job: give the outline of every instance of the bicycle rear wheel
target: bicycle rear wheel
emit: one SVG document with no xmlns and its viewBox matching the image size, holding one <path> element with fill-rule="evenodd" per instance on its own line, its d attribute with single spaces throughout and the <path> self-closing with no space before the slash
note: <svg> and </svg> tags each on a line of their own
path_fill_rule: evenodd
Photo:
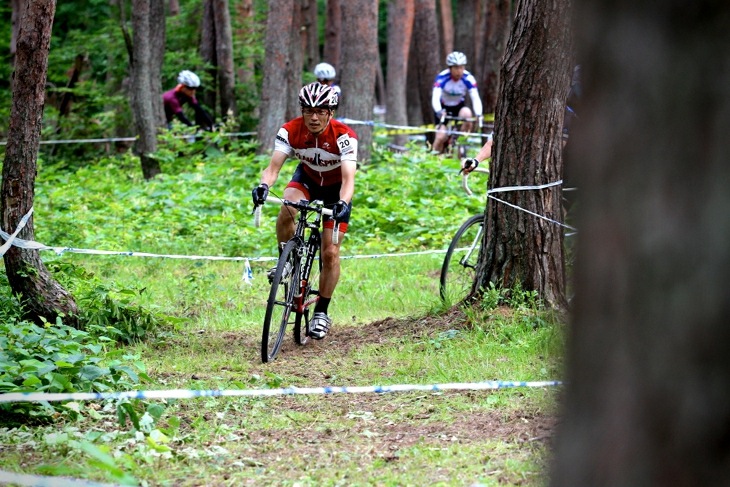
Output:
<svg viewBox="0 0 730 487">
<path fill-rule="evenodd" d="M 285 246 L 280 255 L 272 283 L 265 314 L 261 345 L 261 358 L 264 363 L 273 360 L 279 351 L 284 337 L 287 326 L 290 322 L 291 314 L 294 309 L 294 297 L 299 288 L 300 263 L 297 251 L 298 241 L 290 240 Z"/>
<path fill-rule="evenodd" d="M 471 216 L 458 230 L 450 243 L 443 262 L 440 278 L 440 297 L 446 304 L 453 304 L 466 298 L 470 292 L 476 276 L 476 266 L 482 244 L 484 214 Z"/>
</svg>

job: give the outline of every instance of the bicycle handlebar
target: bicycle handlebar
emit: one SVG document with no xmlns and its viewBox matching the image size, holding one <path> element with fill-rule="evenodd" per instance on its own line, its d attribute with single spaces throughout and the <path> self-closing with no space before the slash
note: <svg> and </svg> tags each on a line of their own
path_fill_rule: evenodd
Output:
<svg viewBox="0 0 730 487">
<path fill-rule="evenodd" d="M 473 193 L 468 186 L 468 179 L 469 175 L 473 172 L 479 172 L 488 174 L 490 169 L 478 166 L 471 171 L 462 175 L 462 187 L 467 194 L 467 195 L 471 196 Z"/>
<path fill-rule="evenodd" d="M 289 206 L 301 210 L 318 212 L 324 216 L 332 216 L 334 210 L 320 206 L 322 202 L 318 200 L 304 204 L 282 199 L 269 195 L 267 195 L 266 202 Z M 260 217 L 262 204 L 254 207 L 254 225 L 256 228 L 260 227 Z M 339 227 L 335 222 L 332 239 L 333 243 L 337 244 L 339 240 Z"/>
</svg>

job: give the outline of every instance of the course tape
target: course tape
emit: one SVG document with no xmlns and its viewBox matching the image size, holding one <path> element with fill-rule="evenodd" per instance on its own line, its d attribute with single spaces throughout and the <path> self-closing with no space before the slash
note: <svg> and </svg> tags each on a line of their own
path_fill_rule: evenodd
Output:
<svg viewBox="0 0 730 487">
<path fill-rule="evenodd" d="M 94 143 L 119 142 L 133 142 L 137 140 L 137 137 L 111 137 L 107 138 L 77 139 L 47 140 L 43 140 L 39 142 L 42 145 L 73 144 Z M 232 133 L 215 134 L 221 136 L 228 137 L 249 136 L 253 136 L 257 134 L 257 132 L 236 132 Z M 7 145 L 7 141 L 0 141 L 0 146 Z M 179 136 L 176 138 L 186 138 L 190 136 Z"/>
<path fill-rule="evenodd" d="M 182 399 L 204 397 L 237 397 L 295 395 L 330 394 L 339 393 L 382 393 L 416 391 L 423 391 L 440 392 L 450 390 L 490 390 L 521 387 L 540 388 L 562 385 L 562 381 L 485 381 L 474 383 L 450 383 L 423 385 L 415 384 L 380 385 L 374 386 L 352 386 L 296 387 L 265 389 L 192 390 L 186 389 L 111 392 L 101 393 L 61 393 L 17 392 L 0 394 L 0 403 L 35 402 L 79 401 L 86 401 L 136 399 Z"/>
<path fill-rule="evenodd" d="M 348 125 L 362 125 L 390 129 L 387 134 L 406 133 L 436 132 L 435 125 L 425 125 L 420 127 L 395 125 L 378 122 L 371 120 L 367 121 L 345 118 L 338 118 L 336 119 Z M 468 132 L 450 131 L 451 134 L 486 138 L 490 137 L 493 133 L 483 134 L 476 132 Z"/>
<path fill-rule="evenodd" d="M 125 251 L 114 251 L 68 247 L 55 247 L 32 241 L 16 238 L 19 231 L 24 227 L 33 211 L 33 207 L 22 219 L 13 235 L 0 230 L 0 235 L 6 242 L 0 249 L 0 257 L 4 254 L 11 244 L 27 250 L 53 250 L 58 256 L 67 253 L 76 253 L 94 255 L 107 255 L 197 260 L 227 261 L 264 262 L 278 261 L 277 257 L 240 257 L 168 254 L 157 254 L 145 252 Z M 563 180 L 534 186 L 511 186 L 491 189 L 487 191 L 487 196 L 494 200 L 573 231 L 578 231 L 573 227 L 530 211 L 492 196 L 493 193 L 532 190 L 539 190 L 561 185 Z M 445 253 L 447 250 L 428 250 L 412 252 L 343 256 L 340 259 L 369 259 L 389 257 L 399 257 Z"/>
<path fill-rule="evenodd" d="M 4 471 L 0 471 L 0 484 L 8 484 L 33 487 L 118 487 L 119 484 L 100 483 L 67 477 L 53 477 L 22 474 Z"/>
<path fill-rule="evenodd" d="M 22 217 L 16 229 L 12 235 L 8 235 L 7 237 L 3 236 L 6 241 L 0 248 L 0 257 L 4 255 L 16 239 L 17 234 L 24 228 L 33 212 L 33 207 L 31 207 L 29 211 Z"/>
</svg>

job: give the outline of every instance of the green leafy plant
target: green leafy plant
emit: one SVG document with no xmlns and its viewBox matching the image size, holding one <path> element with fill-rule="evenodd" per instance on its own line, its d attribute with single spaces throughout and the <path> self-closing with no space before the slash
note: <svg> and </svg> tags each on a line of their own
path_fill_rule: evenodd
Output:
<svg viewBox="0 0 730 487">
<path fill-rule="evenodd" d="M 113 347 L 113 339 L 103 335 L 95 336 L 88 332 L 63 325 L 60 321 L 54 324 L 47 323 L 42 327 L 26 321 L 0 322 L 0 392 L 42 392 L 55 393 L 78 392 L 100 392 L 132 388 L 142 380 L 149 381 L 144 364 L 135 356 Z M 49 419 L 57 413 L 74 415 L 74 410 L 55 403 L 9 403 L 0 405 L 0 409 L 16 415 Z"/>
</svg>

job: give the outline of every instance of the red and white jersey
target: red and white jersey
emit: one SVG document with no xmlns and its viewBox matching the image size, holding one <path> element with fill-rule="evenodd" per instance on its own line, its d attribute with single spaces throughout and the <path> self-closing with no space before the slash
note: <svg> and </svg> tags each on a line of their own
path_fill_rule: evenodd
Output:
<svg viewBox="0 0 730 487">
<path fill-rule="evenodd" d="M 334 119 L 330 120 L 324 131 L 315 137 L 305 126 L 303 117 L 298 117 L 284 124 L 279 130 L 276 137 L 274 150 L 285 153 L 289 157 L 297 157 L 308 175 L 322 186 L 327 186 L 341 182 L 341 161 L 357 161 L 357 149 L 358 143 L 356 133 L 345 124 Z"/>
</svg>

